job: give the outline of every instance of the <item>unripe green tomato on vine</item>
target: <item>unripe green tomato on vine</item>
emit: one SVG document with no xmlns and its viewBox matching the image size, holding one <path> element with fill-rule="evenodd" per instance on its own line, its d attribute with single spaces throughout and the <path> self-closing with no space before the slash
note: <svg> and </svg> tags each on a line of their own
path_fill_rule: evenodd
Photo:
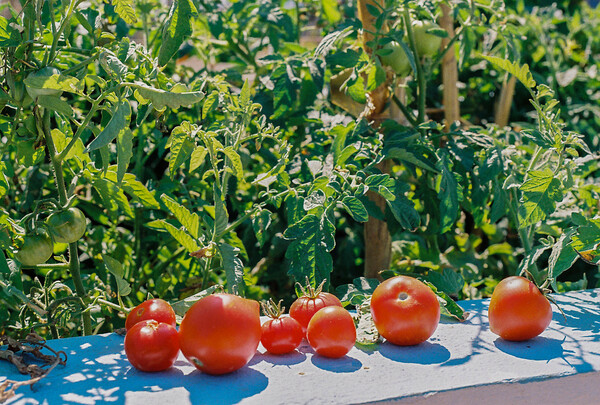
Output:
<svg viewBox="0 0 600 405">
<path fill-rule="evenodd" d="M 51 237 L 45 229 L 39 228 L 25 235 L 24 238 L 24 244 L 15 255 L 16 259 L 24 265 L 27 266 L 33 266 L 45 263 L 53 254 L 53 242 Z"/>
<path fill-rule="evenodd" d="M 426 32 L 431 29 L 440 28 L 438 25 L 430 21 L 422 22 L 424 21 L 414 21 L 412 27 L 417 50 L 420 57 L 431 57 L 438 51 L 441 45 L 442 38 L 436 35 Z"/>
<path fill-rule="evenodd" d="M 383 65 L 389 66 L 397 75 L 402 77 L 406 76 L 411 72 L 411 68 L 409 60 L 402 46 L 397 42 L 391 42 L 385 45 L 384 45 L 382 49 L 387 50 L 391 50 L 391 52 L 380 56 L 380 59 Z"/>
<path fill-rule="evenodd" d="M 75 207 L 71 207 L 66 210 L 59 211 L 52 214 L 47 218 L 46 223 L 48 226 L 55 242 L 60 243 L 72 243 L 78 241 L 84 235 L 86 228 L 86 219 L 82 211 Z"/>
<path fill-rule="evenodd" d="M 59 96 L 62 94 L 62 90 L 45 88 L 34 87 L 30 84 L 27 83 L 27 81 L 31 81 L 41 77 L 49 77 L 53 75 L 59 75 L 60 72 L 57 68 L 48 66 L 37 71 L 29 74 L 25 82 L 25 85 L 27 92 L 31 98 L 35 100 L 38 96 Z"/>
</svg>

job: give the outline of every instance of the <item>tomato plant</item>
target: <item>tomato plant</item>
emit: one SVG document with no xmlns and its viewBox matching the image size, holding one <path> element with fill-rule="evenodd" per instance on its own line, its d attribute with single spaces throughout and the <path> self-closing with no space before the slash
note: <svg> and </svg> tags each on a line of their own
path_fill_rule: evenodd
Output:
<svg viewBox="0 0 600 405">
<path fill-rule="evenodd" d="M 349 352 L 356 342 L 356 329 L 353 318 L 347 310 L 339 306 L 327 306 L 317 311 L 311 319 L 308 325 L 307 332 L 307 339 L 309 343 L 315 350 L 317 354 L 327 357 L 334 358 L 343 357 Z"/>
<path fill-rule="evenodd" d="M 440 49 L 442 38 L 439 36 L 427 32 L 432 29 L 439 29 L 440 27 L 436 24 L 430 21 L 418 21 L 413 22 L 412 28 L 414 34 L 417 51 L 420 57 L 431 57 Z"/>
<path fill-rule="evenodd" d="M 174 327 L 176 326 L 176 318 L 174 310 L 169 303 L 161 299 L 151 299 L 143 302 L 131 310 L 127 316 L 126 321 L 126 330 L 130 330 L 134 325 L 142 321 L 149 320 L 155 320 L 159 322 L 170 324 Z"/>
<path fill-rule="evenodd" d="M 60 71 L 54 67 L 48 66 L 36 71 L 32 72 L 27 76 L 27 80 L 25 82 L 25 88 L 30 97 L 35 100 L 40 96 L 59 96 L 63 93 L 60 89 L 44 88 L 44 82 L 52 76 L 55 75 L 59 75 Z M 31 84 L 33 83 L 38 85 L 36 86 Z"/>
<path fill-rule="evenodd" d="M 86 220 L 85 216 L 81 210 L 71 206 L 70 208 L 53 213 L 47 218 L 46 223 L 48 226 L 54 241 L 58 243 L 72 243 L 78 241 L 84 234 L 86 230 Z"/>
<path fill-rule="evenodd" d="M 371 311 L 375 325 L 380 334 L 387 340 L 394 344 L 404 346 L 418 344 L 428 339 L 436 330 L 440 317 L 440 307 L 436 296 L 429 287 L 417 279 L 407 276 L 396 276 L 381 283 L 374 291 L 371 301 Z"/>
<path fill-rule="evenodd" d="M 261 339 L 260 308 L 258 302 L 229 294 L 221 293 L 211 295 L 201 299 L 188 309 L 182 321 L 179 329 L 181 350 L 184 355 L 192 364 L 205 373 L 218 375 L 232 372 L 246 365 L 254 355 Z"/>
<path fill-rule="evenodd" d="M 179 351 L 179 336 L 177 331 L 173 325 L 153 320 L 145 320 L 134 325 L 127 333 L 125 337 L 124 346 L 125 352 L 130 363 L 136 368 L 142 371 L 151 372 L 162 371 L 171 367 L 177 358 Z"/>
<path fill-rule="evenodd" d="M 285 309 L 281 307 L 281 301 L 276 306 L 272 300 L 269 304 L 263 305 L 263 310 L 267 316 L 271 318 L 261 325 L 261 343 L 269 353 L 276 354 L 284 354 L 294 351 L 300 344 L 304 336 L 304 332 L 298 321 L 291 317 L 282 315 Z"/>
<path fill-rule="evenodd" d="M 36 228 L 35 230 L 25 235 L 23 245 L 15 255 L 15 256 L 24 266 L 33 266 L 44 263 L 53 255 L 53 242 L 48 232 L 42 228 Z"/>
<path fill-rule="evenodd" d="M 488 314 L 490 330 L 506 340 L 517 341 L 523 341 L 536 337 L 546 329 L 552 320 L 552 309 L 549 301 L 540 290 L 535 283 L 521 276 L 512 276 L 502 280 L 495 288 L 490 301 Z"/>
</svg>

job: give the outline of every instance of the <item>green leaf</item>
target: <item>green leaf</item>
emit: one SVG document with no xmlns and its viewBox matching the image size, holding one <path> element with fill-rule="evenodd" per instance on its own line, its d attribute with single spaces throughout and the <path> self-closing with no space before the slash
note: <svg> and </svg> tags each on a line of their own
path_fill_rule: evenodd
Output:
<svg viewBox="0 0 600 405">
<path fill-rule="evenodd" d="M 102 199 L 104 207 L 114 215 L 116 215 L 120 209 L 131 218 L 135 216 L 127 198 L 115 182 L 99 177 L 93 180 L 92 184 Z"/>
<path fill-rule="evenodd" d="M 72 117 L 74 113 L 70 105 L 65 101 L 61 99 L 57 96 L 38 96 L 36 101 L 38 105 L 39 105 L 50 110 L 55 111 L 64 115 L 68 117 Z"/>
<path fill-rule="evenodd" d="M 577 233 L 572 236 L 572 247 L 578 251 L 581 252 L 589 251 L 594 249 L 597 250 L 599 246 L 600 242 L 600 218 L 596 216 L 596 218 L 588 220 L 587 224 L 577 227 Z"/>
<path fill-rule="evenodd" d="M 298 281 L 308 278 L 311 285 L 319 285 L 322 280 L 328 280 L 330 274 L 333 269 L 333 262 L 330 253 L 335 246 L 335 227 L 326 216 L 320 217 L 313 214 L 308 214 L 298 222 L 288 228 L 284 233 L 284 237 L 292 241 L 286 252 L 286 258 L 291 261 L 288 273 L 294 277 Z"/>
<path fill-rule="evenodd" d="M 126 296 L 130 294 L 132 290 L 130 284 L 123 278 L 124 274 L 124 270 L 121 262 L 108 255 L 102 254 L 103 261 L 106 268 L 115 278 L 117 284 L 118 292 L 119 296 Z"/>
<path fill-rule="evenodd" d="M 387 204 L 394 217 L 403 228 L 411 232 L 415 232 L 420 225 L 421 218 L 418 211 L 416 211 L 414 202 L 405 195 L 406 187 L 396 186 L 395 199 L 391 201 L 387 199 Z"/>
<path fill-rule="evenodd" d="M 127 100 L 122 100 L 117 106 L 109 122 L 96 138 L 88 145 L 85 151 L 87 153 L 103 147 L 111 143 L 116 138 L 119 136 L 123 136 L 123 132 L 130 131 L 129 126 L 131 115 L 131 106 Z"/>
<path fill-rule="evenodd" d="M 117 183 L 120 187 L 124 176 L 127 171 L 127 168 L 131 159 L 133 155 L 133 135 L 132 131 L 128 128 L 124 131 L 120 131 L 117 137 Z"/>
<path fill-rule="evenodd" d="M 519 215 L 520 228 L 536 224 L 544 219 L 555 211 L 556 207 L 556 203 L 562 201 L 562 185 L 559 179 L 555 178 L 553 173 L 549 168 L 542 171 L 532 171 L 528 172 L 528 179 L 521 185 L 520 189 L 523 194 L 521 200 L 522 204 L 520 208 Z"/>
<path fill-rule="evenodd" d="M 175 0 L 172 5 L 169 14 L 167 22 L 163 28 L 162 37 L 162 41 L 158 55 L 158 63 L 160 67 L 166 65 L 179 49 L 179 48 L 184 41 L 193 34 L 192 23 L 192 17 L 196 17 L 197 11 L 192 1 L 188 0 Z"/>
<path fill-rule="evenodd" d="M 480 54 L 479 56 L 484 59 L 488 61 L 497 67 L 511 74 L 517 78 L 523 85 L 529 89 L 535 88 L 536 83 L 532 76 L 528 65 L 519 66 L 517 62 L 513 62 L 497 57 L 493 56 L 489 56 Z"/>
<path fill-rule="evenodd" d="M 366 300 L 370 298 L 374 291 L 380 283 L 377 279 L 361 277 L 353 279 L 353 284 L 340 285 L 335 290 L 337 295 L 344 306 L 351 304 L 352 305 L 359 306 Z"/>
<path fill-rule="evenodd" d="M 343 207 L 352 217 L 355 221 L 360 222 L 364 222 L 368 221 L 369 216 L 367 211 L 365 207 L 361 201 L 355 197 L 351 196 L 347 196 L 342 199 L 341 203 Z"/>
<path fill-rule="evenodd" d="M 204 96 L 204 93 L 200 91 L 195 91 L 191 92 L 187 91 L 183 91 L 185 87 L 179 86 L 175 86 L 169 91 L 154 88 L 140 82 L 136 82 L 132 87 L 138 90 L 139 94 L 146 99 L 150 100 L 156 110 L 161 110 L 166 107 L 173 109 L 176 109 L 182 106 L 190 106 L 202 100 Z"/>
<path fill-rule="evenodd" d="M 227 289 L 229 293 L 237 295 L 244 295 L 245 288 L 244 277 L 244 267 L 242 262 L 238 255 L 240 251 L 239 248 L 235 248 L 228 244 L 224 243 L 219 243 L 218 247 L 222 260 L 223 267 L 225 271 L 227 282 Z"/>
<path fill-rule="evenodd" d="M 152 193 L 148 190 L 146 186 L 137 180 L 136 180 L 134 175 L 130 173 L 126 173 L 124 177 L 123 182 L 121 186 L 124 191 L 131 196 L 133 200 L 139 202 L 145 207 L 153 209 L 160 209 L 160 205 Z"/>
<path fill-rule="evenodd" d="M 440 303 L 441 314 L 455 319 L 461 322 L 468 320 L 469 313 L 464 311 L 455 301 L 444 292 L 437 289 L 435 285 L 427 281 L 423 282 L 428 285 L 437 296 L 441 298 L 443 302 Z"/>
<path fill-rule="evenodd" d="M 365 184 L 370 189 L 384 197 L 387 200 L 395 200 L 394 190 L 395 192 L 395 181 L 387 174 L 375 174 L 371 175 L 365 179 Z"/>
<path fill-rule="evenodd" d="M 459 186 L 453 173 L 449 166 L 449 159 L 447 154 L 444 154 L 442 158 L 438 163 L 437 167 L 440 172 L 436 180 L 436 190 L 440 203 L 440 233 L 444 233 L 450 231 L 458 216 L 459 210 L 459 201 L 458 188 Z"/>
<path fill-rule="evenodd" d="M 198 214 L 192 213 L 185 207 L 176 202 L 175 200 L 163 193 L 160 198 L 162 202 L 166 205 L 169 210 L 175 217 L 185 228 L 193 238 L 198 239 L 199 235 L 200 221 Z"/>
<path fill-rule="evenodd" d="M 494 191 L 493 196 L 493 200 L 490 215 L 490 222 L 494 223 L 498 222 L 501 218 L 505 216 L 509 202 L 506 197 L 505 190 L 499 185 L 497 180 L 494 180 L 494 185 L 493 189 Z"/>
<path fill-rule="evenodd" d="M 99 60 L 102 67 L 110 76 L 115 77 L 121 79 L 127 74 L 128 70 L 127 66 L 122 62 L 119 59 L 112 51 L 105 49 L 100 55 Z"/>
<path fill-rule="evenodd" d="M 220 192 L 215 183 L 214 190 L 215 212 L 214 235 L 221 236 L 227 228 L 229 219 L 225 204 L 221 197 Z"/>
<path fill-rule="evenodd" d="M 134 8 L 134 0 L 111 0 L 117 14 L 128 24 L 135 24 L 137 21 Z"/>
<path fill-rule="evenodd" d="M 244 175 L 242 163 L 241 159 L 238 153 L 234 150 L 232 146 L 229 146 L 223 149 L 223 152 L 227 157 L 232 166 L 230 166 L 233 170 L 234 175 L 238 178 L 239 182 L 244 180 Z"/>
<path fill-rule="evenodd" d="M 202 146 L 196 146 L 192 153 L 191 154 L 189 172 L 192 173 L 204 163 L 206 157 L 208 152 L 206 148 Z"/>
<path fill-rule="evenodd" d="M 265 232 L 269 227 L 271 223 L 271 217 L 272 213 L 268 210 L 262 209 L 252 217 L 252 221 L 253 229 L 260 246 L 262 247 L 266 241 L 266 237 Z"/>
<path fill-rule="evenodd" d="M 571 238 L 575 233 L 575 229 L 572 229 L 567 232 L 563 232 L 552 248 L 550 256 L 548 260 L 548 278 L 552 280 L 552 286 L 554 291 L 558 291 L 558 287 L 556 283 L 556 280 L 558 276 L 567 270 L 574 264 L 578 257 L 577 252 L 570 243 L 571 242 Z"/>
<path fill-rule="evenodd" d="M 21 37 L 19 33 L 15 28 L 9 27 L 9 20 L 2 16 L 0 16 L 0 47 L 15 47 L 19 46 L 22 42 Z"/>
<path fill-rule="evenodd" d="M 356 344 L 369 347 L 377 344 L 382 341 L 380 334 L 374 322 L 371 311 L 370 298 L 357 307 L 357 311 L 355 319 L 356 333 L 357 337 L 356 340 Z"/>
<path fill-rule="evenodd" d="M 219 100 L 219 92 L 215 90 L 208 95 L 204 101 L 202 108 L 202 117 L 206 118 L 208 114 L 218 106 Z"/>
<path fill-rule="evenodd" d="M 170 304 L 177 316 L 183 317 L 189 308 L 201 299 L 214 293 L 220 286 L 218 285 L 213 285 L 204 290 L 183 299 Z"/>
<path fill-rule="evenodd" d="M 439 172 L 426 157 L 424 154 L 417 154 L 412 151 L 402 148 L 394 147 L 389 149 L 386 153 L 386 157 L 414 164 L 416 166 L 422 169 L 436 173 Z"/>
<path fill-rule="evenodd" d="M 429 271 L 426 276 L 426 279 L 437 287 L 437 289 L 442 291 L 448 294 L 458 294 L 462 289 L 465 283 L 462 275 L 452 269 L 447 267 L 443 267 L 440 271 Z"/>
<path fill-rule="evenodd" d="M 175 240 L 189 252 L 197 252 L 200 248 L 195 239 L 190 236 L 185 229 L 181 228 L 177 228 L 164 220 L 153 221 L 153 228 L 158 229 L 163 229 L 167 231 Z"/>
<path fill-rule="evenodd" d="M 170 149 L 171 152 L 168 157 L 170 178 L 173 179 L 176 173 L 192 154 L 195 149 L 195 145 L 190 135 L 188 125 L 180 125 L 174 128 L 169 139 Z"/>
<path fill-rule="evenodd" d="M 321 2 L 324 14 L 327 20 L 331 24 L 335 24 L 341 20 L 342 16 L 338 8 L 338 4 L 337 0 L 321 0 Z"/>
<path fill-rule="evenodd" d="M 82 83 L 77 78 L 60 74 L 54 74 L 50 75 L 30 75 L 24 79 L 24 82 L 27 87 L 34 89 L 49 89 L 69 92 L 72 93 L 81 94 L 81 89 Z"/>
<path fill-rule="evenodd" d="M 317 57 L 323 57 L 327 55 L 330 50 L 334 49 L 337 45 L 337 43 L 353 33 L 354 29 L 351 25 L 341 30 L 332 32 L 324 37 L 314 51 L 314 55 Z"/>
</svg>

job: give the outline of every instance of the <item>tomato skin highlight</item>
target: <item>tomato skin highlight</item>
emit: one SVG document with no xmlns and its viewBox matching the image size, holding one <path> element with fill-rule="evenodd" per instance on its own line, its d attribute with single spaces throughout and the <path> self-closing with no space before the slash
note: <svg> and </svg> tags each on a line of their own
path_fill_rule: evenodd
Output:
<svg viewBox="0 0 600 405">
<path fill-rule="evenodd" d="M 517 276 L 511 276 L 502 280 L 495 288 L 490 301 L 488 313 L 489 322 L 491 331 L 507 341 L 522 341 L 531 339 L 542 333 L 551 322 L 553 313 L 550 303 L 535 284 L 523 277 Z"/>
<path fill-rule="evenodd" d="M 309 322 L 315 313 L 321 309 L 328 306 L 334 306 L 343 307 L 341 301 L 333 294 L 326 292 L 321 292 L 314 298 L 307 296 L 303 296 L 296 299 L 292 304 L 289 311 L 290 316 L 298 321 L 302 327 L 304 333 L 306 333 Z"/>
<path fill-rule="evenodd" d="M 307 340 L 316 353 L 322 356 L 332 358 L 339 358 L 344 356 L 349 352 L 356 342 L 356 329 L 352 317 L 348 311 L 342 307 L 336 306 L 328 306 L 317 311 L 310 321 L 307 330 Z"/>
<path fill-rule="evenodd" d="M 300 344 L 304 337 L 304 333 L 300 324 L 295 319 L 288 316 L 289 317 L 280 317 L 275 319 L 271 319 L 267 321 L 262 325 L 261 342 L 267 351 L 272 354 L 285 354 L 294 351 Z"/>
<path fill-rule="evenodd" d="M 85 234 L 86 228 L 86 219 L 82 211 L 75 207 L 71 207 L 66 210 L 60 211 L 53 213 L 47 218 L 46 223 L 48 226 L 55 242 L 60 243 L 72 243 L 78 241 Z"/>
<path fill-rule="evenodd" d="M 154 320 L 172 325 L 174 327 L 176 327 L 176 317 L 174 311 L 169 303 L 161 299 L 151 299 L 143 302 L 131 310 L 127 316 L 125 326 L 128 332 L 136 323 L 148 320 Z"/>
<path fill-rule="evenodd" d="M 198 301 L 188 310 L 184 317 L 179 330 L 181 351 L 188 360 L 200 370 L 208 374 L 218 375 L 233 372 L 244 366 L 251 360 L 255 353 L 261 338 L 260 307 L 258 302 L 229 294 L 213 294 Z"/>
<path fill-rule="evenodd" d="M 437 297 L 429 287 L 415 278 L 400 275 L 386 280 L 375 289 L 371 301 L 371 311 L 375 325 L 381 335 L 388 341 L 396 345 L 405 346 L 416 345 L 425 341 L 432 336 L 436 329 L 440 318 L 440 310 Z"/>
<path fill-rule="evenodd" d="M 179 336 L 177 330 L 172 325 L 152 320 L 145 320 L 134 325 L 126 334 L 124 345 L 125 352 L 130 363 L 136 368 L 142 371 L 149 372 L 163 371 L 171 367 L 174 363 L 178 356 L 179 350 Z"/>
</svg>

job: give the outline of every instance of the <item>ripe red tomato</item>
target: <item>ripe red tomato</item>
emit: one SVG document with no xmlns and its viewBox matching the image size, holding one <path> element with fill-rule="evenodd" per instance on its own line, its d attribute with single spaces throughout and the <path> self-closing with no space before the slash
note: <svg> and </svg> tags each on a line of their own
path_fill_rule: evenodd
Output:
<svg viewBox="0 0 600 405">
<path fill-rule="evenodd" d="M 293 302 L 289 311 L 290 316 L 298 321 L 302 327 L 305 334 L 310 320 L 317 311 L 327 306 L 335 306 L 342 307 L 341 301 L 334 295 L 330 293 L 322 291 L 323 282 L 315 291 L 310 285 L 305 289 L 301 287 L 302 295 Z"/>
<path fill-rule="evenodd" d="M 175 328 L 176 324 L 176 319 L 174 311 L 169 303 L 161 299 L 150 299 L 140 304 L 131 310 L 126 319 L 126 331 L 133 327 L 137 323 L 146 320 L 151 320 L 153 319 L 159 322 L 163 322 L 171 325 Z"/>
<path fill-rule="evenodd" d="M 548 327 L 552 318 L 552 309 L 548 300 L 534 283 L 523 277 L 511 276 L 501 281 L 495 288 L 490 301 L 488 314 L 490 330 L 506 340 L 517 341 L 527 340 L 539 335 Z"/>
<path fill-rule="evenodd" d="M 356 329 L 352 317 L 348 311 L 341 307 L 337 306 L 329 306 L 321 309 L 312 317 L 308 325 L 307 332 L 307 339 L 309 343 L 319 355 L 332 358 L 337 358 L 345 356 L 355 344 L 356 338 Z"/>
<path fill-rule="evenodd" d="M 185 357 L 200 370 L 206 373 L 218 375 L 232 372 L 246 365 L 254 355 L 261 339 L 260 308 L 258 302 L 229 294 L 213 294 L 198 301 L 188 310 L 184 317 L 179 329 L 181 350 Z"/>
<path fill-rule="evenodd" d="M 145 320 L 134 325 L 127 333 L 125 337 L 124 348 L 128 359 L 133 366 L 141 371 L 152 372 L 165 370 L 171 367 L 178 356 L 179 350 L 179 336 L 177 331 L 174 326 L 154 320 Z"/>
<path fill-rule="evenodd" d="M 298 347 L 304 337 L 304 333 L 300 324 L 293 318 L 288 316 L 267 320 L 262 326 L 261 343 L 270 354 L 283 354 L 290 353 Z"/>
<path fill-rule="evenodd" d="M 433 334 L 437 327 L 440 317 L 440 310 L 438 301 L 436 296 L 429 287 L 417 279 L 406 276 L 397 276 L 384 281 L 375 289 L 371 301 L 371 311 L 376 328 L 384 338 L 394 344 L 404 346 L 415 345 L 425 341 Z"/>
</svg>

